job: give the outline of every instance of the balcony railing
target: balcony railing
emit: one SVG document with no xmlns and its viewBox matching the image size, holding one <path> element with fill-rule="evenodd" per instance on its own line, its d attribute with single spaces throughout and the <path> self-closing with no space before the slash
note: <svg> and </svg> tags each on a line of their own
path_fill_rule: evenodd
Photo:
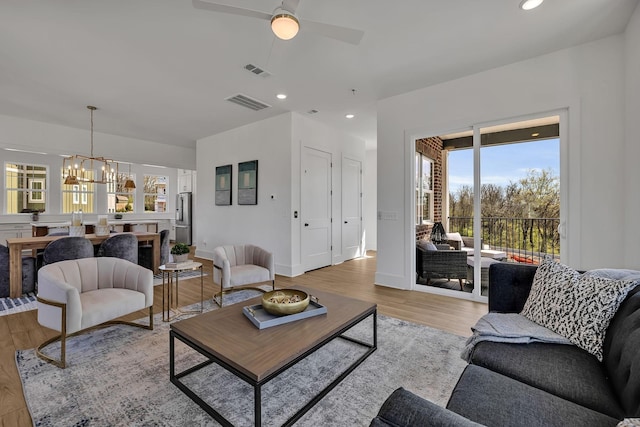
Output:
<svg viewBox="0 0 640 427">
<path fill-rule="evenodd" d="M 560 242 L 558 230 L 559 218 L 521 218 L 492 217 L 481 219 L 481 238 L 484 245 L 489 245 L 491 249 L 505 251 L 510 261 L 538 264 L 543 257 L 549 255 L 559 259 L 560 249 Z M 473 236 L 473 217 L 449 217 L 449 223 L 447 229 L 451 232 L 458 232 L 463 236 Z"/>
</svg>

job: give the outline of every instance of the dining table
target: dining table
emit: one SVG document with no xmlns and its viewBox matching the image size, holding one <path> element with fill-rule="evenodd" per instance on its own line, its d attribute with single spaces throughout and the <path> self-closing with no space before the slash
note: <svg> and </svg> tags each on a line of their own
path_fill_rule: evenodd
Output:
<svg viewBox="0 0 640 427">
<path fill-rule="evenodd" d="M 38 249 L 44 249 L 50 242 L 69 236 L 47 236 L 12 238 L 7 239 L 7 246 L 9 250 L 10 290 L 10 298 L 17 298 L 21 296 L 22 290 L 22 250 L 32 250 L 34 258 Z M 152 232 L 130 232 L 135 235 L 140 243 L 145 242 L 151 242 L 153 254 L 153 270 L 154 274 L 158 274 L 160 265 L 160 234 Z M 93 245 L 98 245 L 115 233 L 105 235 L 87 234 L 83 235 L 86 239 L 90 240 Z"/>
</svg>

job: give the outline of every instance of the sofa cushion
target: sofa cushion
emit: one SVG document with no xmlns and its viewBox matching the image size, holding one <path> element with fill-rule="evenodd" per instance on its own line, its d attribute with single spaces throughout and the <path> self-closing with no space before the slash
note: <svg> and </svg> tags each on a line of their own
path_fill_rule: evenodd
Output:
<svg viewBox="0 0 640 427">
<path fill-rule="evenodd" d="M 397 388 L 386 400 L 383 404 L 378 414 L 371 422 L 370 427 L 397 426 L 419 426 L 442 427 L 472 427 L 480 425 L 457 414 L 420 397 L 402 388 Z"/>
<path fill-rule="evenodd" d="M 424 239 L 421 239 L 417 241 L 417 246 L 423 250 L 426 251 L 428 250 L 433 251 L 438 250 L 437 246 L 432 242 L 428 240 Z"/>
<path fill-rule="evenodd" d="M 605 334 L 611 319 L 630 290 L 638 284 L 635 280 L 623 281 L 582 274 L 569 267 L 546 258 L 536 271 L 530 293 L 521 314 L 533 321 L 546 327 L 567 338 L 576 345 L 596 356 L 601 362 L 603 357 L 602 348 Z"/>
<path fill-rule="evenodd" d="M 482 341 L 475 346 L 470 363 L 481 366 L 578 404 L 617 418 L 622 418 L 624 413 L 607 378 L 602 365 L 594 356 L 576 346 L 568 345 L 544 343 L 516 344 Z"/>
<path fill-rule="evenodd" d="M 612 320 L 606 334 L 604 346 L 604 365 L 624 410 L 626 416 L 640 417 L 640 287 L 636 287 L 627 297 Z"/>
<path fill-rule="evenodd" d="M 481 424 L 496 426 L 580 426 L 584 427 L 591 426 L 616 426 L 619 420 L 574 403 L 539 389 L 479 366 L 469 364 L 459 379 L 447 405 L 447 408 L 463 416 Z"/>
</svg>

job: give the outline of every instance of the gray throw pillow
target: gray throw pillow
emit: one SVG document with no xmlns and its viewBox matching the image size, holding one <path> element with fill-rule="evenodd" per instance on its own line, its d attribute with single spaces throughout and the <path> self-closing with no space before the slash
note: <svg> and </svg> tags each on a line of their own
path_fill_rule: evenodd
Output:
<svg viewBox="0 0 640 427">
<path fill-rule="evenodd" d="M 632 280 L 615 280 L 588 274 L 582 274 L 567 266 L 556 262 L 551 259 L 545 259 L 537 269 L 530 293 L 521 313 L 525 317 L 567 338 L 574 344 L 592 354 L 601 362 L 603 357 L 602 348 L 606 331 L 612 318 L 627 295 L 639 282 Z"/>
<path fill-rule="evenodd" d="M 432 242 L 428 240 L 424 239 L 420 239 L 417 243 L 417 244 L 422 250 L 427 251 L 433 251 L 437 250 L 437 249 L 436 245 Z"/>
</svg>

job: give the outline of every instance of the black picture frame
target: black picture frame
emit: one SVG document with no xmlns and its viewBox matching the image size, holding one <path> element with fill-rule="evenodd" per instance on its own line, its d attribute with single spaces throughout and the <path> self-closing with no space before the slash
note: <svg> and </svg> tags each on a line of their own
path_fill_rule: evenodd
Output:
<svg viewBox="0 0 640 427">
<path fill-rule="evenodd" d="M 238 163 L 238 205 L 257 205 L 258 175 L 258 160 L 244 162 Z"/>
<path fill-rule="evenodd" d="M 221 166 L 216 167 L 215 184 L 215 205 L 220 206 L 228 206 L 232 204 L 232 164 Z"/>
</svg>

